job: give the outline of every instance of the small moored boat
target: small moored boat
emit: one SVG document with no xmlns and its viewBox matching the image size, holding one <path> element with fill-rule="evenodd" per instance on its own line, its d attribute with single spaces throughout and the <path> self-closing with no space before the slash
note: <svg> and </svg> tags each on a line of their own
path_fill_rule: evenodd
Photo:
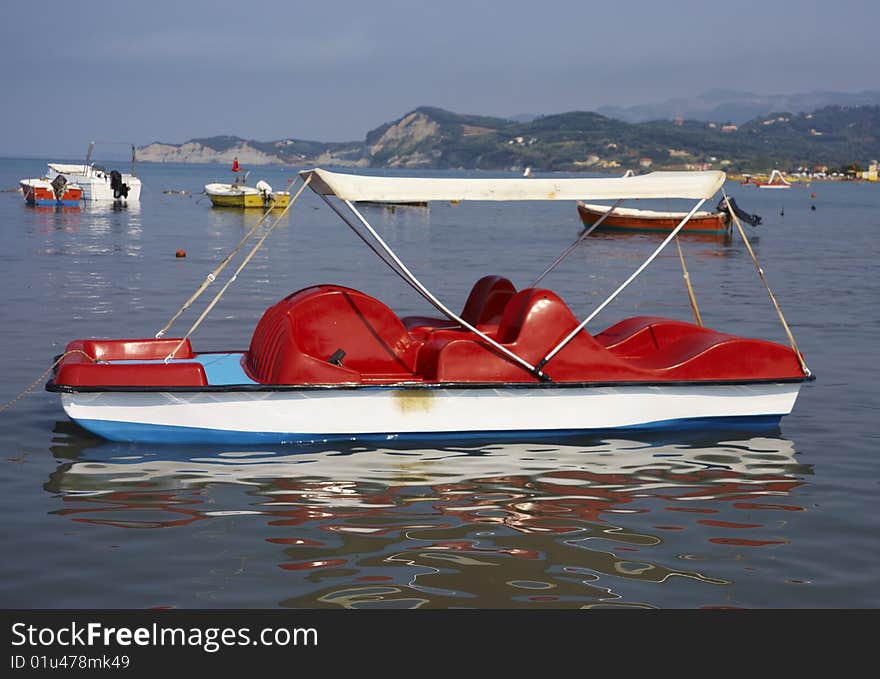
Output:
<svg viewBox="0 0 880 679">
<path fill-rule="evenodd" d="M 136 149 L 134 144 L 128 144 L 131 149 L 131 173 L 122 173 L 117 170 L 107 170 L 91 161 L 96 142 L 89 142 L 85 163 L 79 164 L 49 163 L 46 178 L 62 175 L 70 182 L 82 189 L 82 199 L 87 202 L 111 202 L 122 204 L 139 202 L 142 184 L 139 178 L 135 176 L 136 158 Z"/>
<path fill-rule="evenodd" d="M 638 209 L 622 208 L 608 205 L 588 204 L 578 200 L 578 212 L 585 227 L 595 230 L 627 232 L 668 232 L 673 230 L 689 215 L 685 212 L 666 212 Z M 733 198 L 720 200 L 714 212 L 698 211 L 692 214 L 679 232 L 687 234 L 703 234 L 709 236 L 730 236 L 731 222 L 728 210 L 727 199 L 731 208 L 741 220 L 753 226 L 759 225 L 763 219 L 758 215 L 748 213 L 741 209 Z"/>
<path fill-rule="evenodd" d="M 20 186 L 25 200 L 29 205 L 48 206 L 79 207 L 83 196 L 83 191 L 77 184 L 68 182 L 64 175 L 59 174 L 51 181 L 41 178 L 20 179 Z"/>
<path fill-rule="evenodd" d="M 364 177 L 316 169 L 300 173 L 302 178 L 386 264 L 442 314 L 443 318 L 401 317 L 379 300 L 353 288 L 324 284 L 299 289 L 268 308 L 258 323 L 246 351 L 195 352 L 189 338 L 205 314 L 181 338 L 167 339 L 160 335 L 215 277 L 216 270 L 154 339 L 83 339 L 70 341 L 46 389 L 59 393 L 65 413 L 89 431 L 113 440 L 182 443 L 265 443 L 366 439 L 555 435 L 591 431 L 692 428 L 713 425 L 772 426 L 792 410 L 802 383 L 812 378 L 783 318 L 791 347 L 659 316 L 627 317 L 594 334 L 585 329 L 667 246 L 706 200 L 722 189 L 724 172 L 660 173 L 621 178 L 479 179 Z M 559 295 L 534 283 L 519 290 L 503 276 L 485 276 L 475 283 L 461 313 L 456 313 L 423 285 L 355 206 L 357 200 L 421 201 L 621 200 L 659 197 L 695 199 L 697 203 L 648 258 L 584 320 L 579 321 Z M 230 280 L 230 284 L 265 240 L 267 230 Z M 542 278 L 573 249 L 572 245 L 538 280 Z"/>
<path fill-rule="evenodd" d="M 669 212 L 627 208 L 613 208 L 607 205 L 588 204 L 578 200 L 577 209 L 584 226 L 589 227 L 597 222 L 607 213 L 609 214 L 596 229 L 600 231 L 668 232 L 674 229 L 688 213 L 682 212 Z M 681 233 L 725 234 L 729 232 L 729 222 L 727 213 L 723 211 L 712 212 L 702 211 L 694 214 L 682 229 Z"/>
<path fill-rule="evenodd" d="M 269 184 L 261 179 L 254 187 L 248 186 L 242 182 L 228 183 L 212 183 L 205 185 L 204 189 L 214 207 L 251 208 L 284 208 L 289 204 L 290 198 L 289 192 L 275 192 Z"/>
</svg>

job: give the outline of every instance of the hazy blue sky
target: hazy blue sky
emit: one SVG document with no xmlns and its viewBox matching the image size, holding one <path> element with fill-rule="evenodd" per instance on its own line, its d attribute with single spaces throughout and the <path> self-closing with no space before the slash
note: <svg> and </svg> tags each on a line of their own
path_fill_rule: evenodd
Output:
<svg viewBox="0 0 880 679">
<path fill-rule="evenodd" d="M 851 91 L 880 88 L 878 35 L 880 4 L 874 0 L 830 0 L 696 2 L 688 0 L 599 2 L 543 0 L 488 2 L 449 0 L 289 2 L 150 0 L 146 2 L 5 2 L 0 33 L 3 99 L 0 153 L 80 157 L 89 139 L 181 142 L 193 137 L 226 134 L 266 140 L 287 137 L 332 141 L 361 140 L 366 131 L 419 105 L 434 105 L 461 112 L 495 115 L 591 110 L 603 105 L 646 103 L 720 87 L 764 93 L 790 93 L 823 90 Z"/>
</svg>

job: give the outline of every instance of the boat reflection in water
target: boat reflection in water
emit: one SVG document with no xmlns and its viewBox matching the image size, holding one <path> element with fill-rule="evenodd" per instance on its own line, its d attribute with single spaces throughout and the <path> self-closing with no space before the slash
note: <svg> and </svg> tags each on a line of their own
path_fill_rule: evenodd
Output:
<svg viewBox="0 0 880 679">
<path fill-rule="evenodd" d="M 289 447 L 248 451 L 132 446 L 87 440 L 76 426 L 59 421 L 54 454 L 60 463 L 44 487 L 62 500 L 55 513 L 77 523 L 129 529 L 117 542 L 151 533 L 152 550 L 159 538 L 195 550 L 179 531 L 195 534 L 209 526 L 247 556 L 249 577 L 272 582 L 274 601 L 292 607 L 536 607 L 649 606 L 651 587 L 705 587 L 701 601 L 723 604 L 723 587 L 742 575 L 751 551 L 784 546 L 789 542 L 784 524 L 799 508 L 793 495 L 812 469 L 797 462 L 792 442 L 776 436 L 707 438 L 581 439 L 556 442 L 465 444 L 436 449 L 405 447 Z"/>
</svg>

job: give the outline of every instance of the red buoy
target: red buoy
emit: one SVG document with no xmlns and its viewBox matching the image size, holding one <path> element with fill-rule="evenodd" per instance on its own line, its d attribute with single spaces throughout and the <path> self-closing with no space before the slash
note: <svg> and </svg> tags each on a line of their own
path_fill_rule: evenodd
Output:
<svg viewBox="0 0 880 679">
<path fill-rule="evenodd" d="M 186 253 L 184 249 L 180 249 L 176 251 L 176 257 L 178 258 L 182 258 L 186 257 Z"/>
<path fill-rule="evenodd" d="M 816 194 L 815 193 L 811 193 L 810 196 L 811 198 L 815 198 L 816 196 Z"/>
</svg>

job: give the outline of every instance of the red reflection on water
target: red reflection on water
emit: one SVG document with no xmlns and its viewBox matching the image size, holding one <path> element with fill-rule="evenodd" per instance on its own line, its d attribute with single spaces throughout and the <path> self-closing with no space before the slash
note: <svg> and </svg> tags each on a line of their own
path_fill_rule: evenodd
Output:
<svg viewBox="0 0 880 679">
<path fill-rule="evenodd" d="M 697 521 L 698 524 L 717 527 L 732 528 L 758 528 L 762 527 L 761 524 L 747 523 L 738 523 L 716 520 L 701 519 Z"/>
<path fill-rule="evenodd" d="M 740 509 L 778 510 L 789 511 L 805 511 L 805 508 L 790 505 L 768 504 L 764 503 L 742 502 L 737 502 L 733 506 Z"/>
<path fill-rule="evenodd" d="M 208 518 L 200 511 L 179 506 L 183 504 L 203 504 L 200 500 L 185 500 L 172 493 L 111 492 L 94 497 L 66 496 L 61 499 L 65 503 L 86 503 L 87 507 L 77 506 L 56 510 L 56 514 L 70 517 L 74 522 L 101 525 L 109 525 L 121 528 L 163 528 L 183 526 Z M 164 519 L 154 518 L 150 520 L 131 518 L 137 511 L 150 515 L 164 513 L 182 515 L 183 518 Z M 126 518 L 110 518 L 114 514 L 119 514 Z"/>
<path fill-rule="evenodd" d="M 740 546 L 762 546 L 778 544 L 786 544 L 788 543 L 785 541 L 754 540 L 734 538 L 711 538 L 707 541 L 711 543 Z"/>
<path fill-rule="evenodd" d="M 295 571 L 329 567 L 342 565 L 347 563 L 347 559 L 325 559 L 323 560 L 315 560 L 300 562 L 292 562 L 279 564 L 279 567 L 285 570 L 291 570 Z"/>
</svg>

